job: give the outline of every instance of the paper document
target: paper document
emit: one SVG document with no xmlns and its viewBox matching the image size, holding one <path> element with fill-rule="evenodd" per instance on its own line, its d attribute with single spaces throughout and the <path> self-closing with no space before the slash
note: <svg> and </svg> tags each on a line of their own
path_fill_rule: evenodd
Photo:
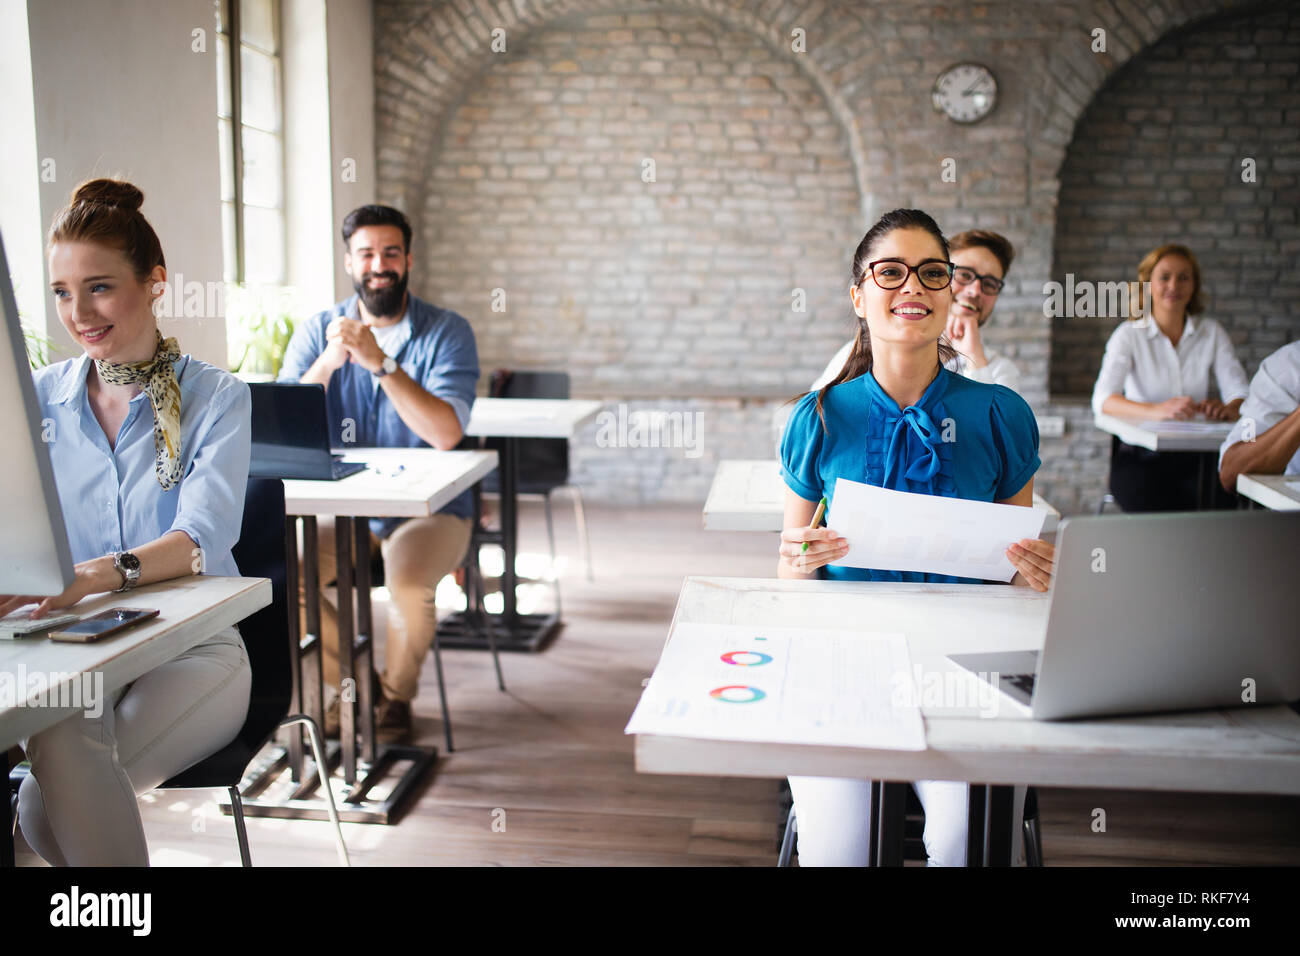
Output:
<svg viewBox="0 0 1300 956">
<path fill-rule="evenodd" d="M 1006 582 L 1013 577 L 1016 570 L 1004 553 L 1009 545 L 1023 538 L 1039 538 L 1047 512 L 1041 509 L 897 491 L 838 478 L 826 525 L 846 539 L 851 549 L 837 565 L 869 569 L 924 572 Z"/>
<path fill-rule="evenodd" d="M 1170 420 L 1152 423 L 1153 430 L 1159 433 L 1199 435 L 1212 435 L 1221 434 L 1226 437 L 1227 433 L 1232 430 L 1233 424 L 1229 422 L 1187 421 Z"/>
<path fill-rule="evenodd" d="M 771 628 L 728 625 L 678 624 L 624 733 L 713 739 L 903 750 L 925 750 L 925 734 L 905 639 L 902 635 L 803 628 Z"/>
</svg>

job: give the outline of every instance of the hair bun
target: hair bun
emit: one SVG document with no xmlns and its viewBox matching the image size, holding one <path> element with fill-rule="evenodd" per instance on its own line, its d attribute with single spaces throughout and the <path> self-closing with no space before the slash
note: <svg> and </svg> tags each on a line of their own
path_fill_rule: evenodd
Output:
<svg viewBox="0 0 1300 956">
<path fill-rule="evenodd" d="M 99 178 L 82 183 L 75 191 L 72 197 L 72 203 L 91 203 L 115 206 L 131 210 L 140 210 L 145 196 L 140 189 L 128 182 L 104 178 Z"/>
</svg>

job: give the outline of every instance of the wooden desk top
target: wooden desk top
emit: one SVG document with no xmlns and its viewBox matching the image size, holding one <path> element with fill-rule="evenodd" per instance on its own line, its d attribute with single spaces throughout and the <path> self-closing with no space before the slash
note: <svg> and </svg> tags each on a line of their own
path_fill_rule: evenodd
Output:
<svg viewBox="0 0 1300 956">
<path fill-rule="evenodd" d="M 1238 493 L 1272 510 L 1283 511 L 1300 510 L 1300 476 L 1290 475 L 1239 474 L 1236 487 Z"/>
<path fill-rule="evenodd" d="M 4 747 L 82 711 L 82 707 L 30 706 L 35 694 L 43 693 L 30 683 L 35 677 L 63 700 L 78 700 L 74 693 L 91 690 L 82 683 L 80 674 L 102 674 L 102 691 L 108 695 L 271 602 L 271 585 L 267 579 L 200 575 L 144 586 L 127 593 L 109 593 L 82 601 L 72 609 L 83 617 L 113 607 L 158 608 L 160 617 L 91 644 L 56 642 L 42 636 L 0 641 L 0 746 Z"/>
<path fill-rule="evenodd" d="M 442 451 L 426 448 L 349 448 L 345 460 L 367 461 L 368 469 L 336 481 L 284 480 L 287 514 L 380 517 L 423 517 L 433 514 L 497 467 L 497 453 L 493 451 Z"/>
<path fill-rule="evenodd" d="M 476 398 L 471 411 L 471 419 L 464 433 L 472 436 L 499 437 L 573 438 L 580 426 L 596 416 L 602 405 L 600 401 L 572 399 L 534 399 Z"/>
<path fill-rule="evenodd" d="M 636 768 L 642 772 L 765 777 L 815 775 L 895 780 L 935 779 L 1000 784 L 1025 783 L 1049 786 L 1300 794 L 1300 716 L 1285 705 L 1076 721 L 1035 721 L 1010 706 L 999 707 L 996 715 L 981 717 L 977 709 L 923 707 L 929 749 L 919 752 L 730 742 L 645 735 L 636 738 Z M 947 653 L 1042 648 L 1048 598 L 1029 589 L 988 585 L 940 585 L 688 577 L 681 592 L 672 627 L 685 622 L 850 629 L 854 626 L 906 634 L 913 668 L 925 674 L 955 672 L 963 680 L 978 681 L 946 660 Z"/>
<path fill-rule="evenodd" d="M 1233 423 L 1226 422 L 1192 421 L 1141 421 L 1102 414 L 1095 417 L 1096 427 L 1119 438 L 1128 444 L 1156 451 L 1217 452 L 1233 427 Z"/>
</svg>

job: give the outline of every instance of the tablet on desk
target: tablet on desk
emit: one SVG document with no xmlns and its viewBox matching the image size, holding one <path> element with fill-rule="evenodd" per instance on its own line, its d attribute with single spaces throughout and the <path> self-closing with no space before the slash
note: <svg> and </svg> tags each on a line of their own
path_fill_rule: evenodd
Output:
<svg viewBox="0 0 1300 956">
<path fill-rule="evenodd" d="M 49 636 L 51 640 L 73 642 L 92 642 L 119 632 L 147 620 L 157 617 L 160 612 L 156 609 L 126 608 L 111 608 L 73 624 L 50 632 Z"/>
</svg>

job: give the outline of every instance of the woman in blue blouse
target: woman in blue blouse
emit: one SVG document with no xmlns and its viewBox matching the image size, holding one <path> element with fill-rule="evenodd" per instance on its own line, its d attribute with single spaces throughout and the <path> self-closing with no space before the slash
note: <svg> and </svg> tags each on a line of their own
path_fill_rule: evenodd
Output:
<svg viewBox="0 0 1300 956">
<path fill-rule="evenodd" d="M 49 271 L 60 320 L 84 355 L 38 371 L 34 378 L 43 418 L 52 424 L 51 460 L 75 564 L 75 581 L 60 595 L 45 599 L 0 595 L 0 615 L 37 600 L 34 616 L 73 605 L 86 596 L 201 573 L 238 575 L 231 551 L 239 536 L 249 463 L 251 402 L 248 387 L 227 373 L 181 353 L 175 339 L 162 339 L 151 306 L 167 277 L 159 238 L 139 210 L 144 194 L 128 183 L 97 179 L 82 185 L 55 219 L 49 235 Z M 114 694 L 98 706 L 23 741 L 33 771 L 19 790 L 19 821 L 28 844 L 53 865 L 148 865 L 148 851 L 136 797 L 227 744 L 243 725 L 252 677 L 240 632 L 230 626 Z"/>
<path fill-rule="evenodd" d="M 836 478 L 841 477 L 896 490 L 1031 507 L 1034 475 L 1039 465 L 1036 419 L 1026 402 L 1009 388 L 972 381 L 942 368 L 950 347 L 941 342 L 952 297 L 948 245 L 936 223 L 922 211 L 901 209 L 887 214 L 867 232 L 854 254 L 850 295 L 859 325 L 853 350 L 841 373 L 824 388 L 801 399 L 790 417 L 781 447 L 782 472 L 788 486 L 777 576 L 788 578 L 824 577 L 851 580 L 981 583 L 943 575 L 834 567 L 849 550 L 848 543 L 831 528 L 808 529 L 819 498 L 832 500 Z M 801 865 L 866 865 L 870 825 L 870 781 L 793 776 L 790 781 L 797 809 Z M 961 865 L 965 862 L 967 784 L 924 781 L 914 784 L 927 812 L 925 840 L 931 863 Z M 1044 541 L 1026 539 L 1012 545 L 1006 554 L 1018 571 L 1013 581 L 1045 592 L 1050 584 L 1055 549 Z"/>
</svg>

